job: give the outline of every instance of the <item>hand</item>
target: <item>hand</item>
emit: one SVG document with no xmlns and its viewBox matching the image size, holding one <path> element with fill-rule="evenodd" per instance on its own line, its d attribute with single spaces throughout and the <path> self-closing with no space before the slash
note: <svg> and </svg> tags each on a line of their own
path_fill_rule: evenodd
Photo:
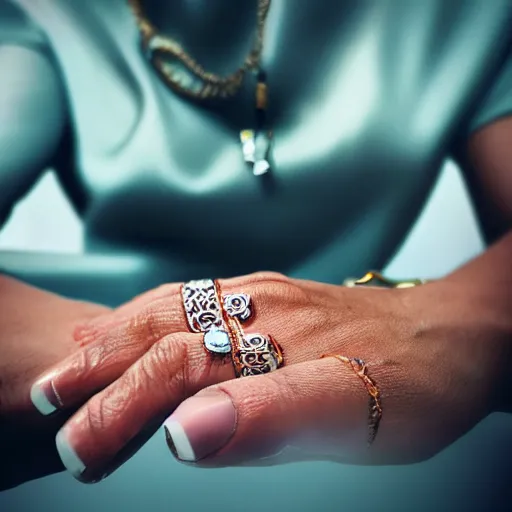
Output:
<svg viewBox="0 0 512 512">
<path fill-rule="evenodd" d="M 467 288 L 447 279 L 415 288 L 401 289 L 349 288 L 289 279 L 277 274 L 262 273 L 220 282 L 223 293 L 243 292 L 251 295 L 256 312 L 245 331 L 271 334 L 283 346 L 285 367 L 263 376 L 235 379 L 230 358 L 217 359 L 203 349 L 201 335 L 188 333 L 178 284 L 168 284 L 141 297 L 100 322 L 92 321 L 80 334 L 88 346 L 54 368 L 36 384 L 56 403 L 51 389 L 58 390 L 60 407 L 67 409 L 85 403 L 60 432 L 57 443 L 62 457 L 69 470 L 82 481 L 95 481 L 115 469 L 164 419 L 170 448 L 179 459 L 205 466 L 278 463 L 287 460 L 323 459 L 364 464 L 412 463 L 431 457 L 473 427 L 495 407 L 502 367 L 503 343 L 488 336 L 485 306 L 467 293 Z M 334 357 L 320 358 L 325 354 L 338 354 L 363 359 L 381 392 L 383 412 L 379 433 L 371 447 L 367 446 L 369 397 L 361 380 L 350 367 Z"/>
<path fill-rule="evenodd" d="M 12 279 L 1 276 L 0 281 L 0 449 L 2 455 L 0 466 L 0 490 L 17 485 L 31 479 L 40 477 L 63 469 L 55 449 L 54 436 L 64 421 L 63 417 L 42 418 L 34 409 L 30 400 L 30 388 L 37 375 L 79 349 L 79 345 L 72 336 L 75 326 L 107 312 L 108 308 L 65 299 L 23 284 Z"/>
</svg>

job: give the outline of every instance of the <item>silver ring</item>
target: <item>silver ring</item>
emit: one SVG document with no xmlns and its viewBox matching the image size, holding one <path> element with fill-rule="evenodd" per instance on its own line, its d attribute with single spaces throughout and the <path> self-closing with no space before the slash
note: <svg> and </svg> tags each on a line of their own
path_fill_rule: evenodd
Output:
<svg viewBox="0 0 512 512">
<path fill-rule="evenodd" d="M 204 280 L 189 281 L 182 286 L 182 297 L 184 309 L 190 331 L 196 333 L 206 332 L 213 328 L 222 328 L 224 325 L 221 308 L 219 303 L 217 286 L 213 280 L 206 279 Z"/>
<path fill-rule="evenodd" d="M 233 294 L 225 295 L 223 298 L 224 309 L 229 316 L 238 318 L 242 322 L 246 321 L 250 318 L 252 314 L 251 305 L 251 299 L 249 295 L 240 293 L 242 294 Z"/>
<path fill-rule="evenodd" d="M 243 322 L 249 319 L 252 313 L 250 296 L 246 294 L 229 294 L 220 299 L 220 289 L 217 283 L 210 279 L 189 281 L 183 284 L 181 292 L 183 305 L 189 329 L 194 333 L 204 333 L 203 343 L 208 352 L 219 354 L 226 354 L 231 352 L 231 341 L 224 317 L 224 313 L 230 317 L 235 318 Z"/>
<path fill-rule="evenodd" d="M 235 371 L 238 377 L 244 377 L 265 374 L 276 370 L 283 365 L 284 361 L 281 349 L 277 343 L 269 336 L 265 336 L 261 334 L 255 333 L 253 334 L 244 334 L 240 337 L 240 341 L 237 345 L 237 349 L 233 357 Z"/>
</svg>

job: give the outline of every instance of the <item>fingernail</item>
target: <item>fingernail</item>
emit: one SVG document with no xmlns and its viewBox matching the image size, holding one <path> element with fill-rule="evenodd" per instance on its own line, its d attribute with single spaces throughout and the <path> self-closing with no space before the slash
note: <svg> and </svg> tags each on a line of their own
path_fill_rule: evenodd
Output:
<svg viewBox="0 0 512 512">
<path fill-rule="evenodd" d="M 46 415 L 50 415 L 58 409 L 63 407 L 62 402 L 53 382 L 52 376 L 47 376 L 41 379 L 40 379 L 31 387 L 30 396 L 32 403 L 41 414 Z"/>
<path fill-rule="evenodd" d="M 85 464 L 83 462 L 72 447 L 66 434 L 65 427 L 57 433 L 56 440 L 56 448 L 63 464 L 68 471 L 77 479 L 82 475 L 86 468 Z"/>
<path fill-rule="evenodd" d="M 236 412 L 232 402 L 228 395 L 222 392 L 212 392 L 211 394 L 193 397 L 183 402 L 165 422 L 164 427 L 169 448 L 181 460 L 187 462 L 196 462 L 216 452 L 226 444 L 234 432 L 236 425 Z"/>
</svg>

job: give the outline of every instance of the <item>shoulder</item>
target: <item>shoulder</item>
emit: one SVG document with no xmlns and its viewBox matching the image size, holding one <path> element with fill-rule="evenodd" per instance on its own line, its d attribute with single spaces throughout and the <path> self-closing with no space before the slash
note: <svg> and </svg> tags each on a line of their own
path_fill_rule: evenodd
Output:
<svg viewBox="0 0 512 512">
<path fill-rule="evenodd" d="M 56 150 L 66 121 L 66 103 L 60 76 L 44 33 L 17 4 L 8 0 L 0 0 L 0 95 L 0 148 L 5 148 L 0 154 L 0 226 L 7 216 L 12 207 L 32 185 L 46 167 Z"/>
<path fill-rule="evenodd" d="M 47 42 L 43 30 L 34 22 L 23 8 L 14 0 L 0 0 L 0 44 L 15 44 L 36 47 L 42 49 L 47 46 Z"/>
</svg>

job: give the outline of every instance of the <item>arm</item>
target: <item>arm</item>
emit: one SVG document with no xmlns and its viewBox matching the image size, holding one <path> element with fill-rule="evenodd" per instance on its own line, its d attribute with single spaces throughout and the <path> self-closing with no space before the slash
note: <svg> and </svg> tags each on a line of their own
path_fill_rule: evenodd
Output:
<svg viewBox="0 0 512 512">
<path fill-rule="evenodd" d="M 168 285 L 139 303 L 113 326 L 93 322 L 83 334 L 91 342 L 84 351 L 59 364 L 34 384 L 52 399 L 52 385 L 60 393 L 62 410 L 86 403 L 67 423 L 58 436 L 58 446 L 69 470 L 80 480 L 91 481 L 114 470 L 141 441 L 137 436 L 169 414 L 164 426 L 171 451 L 181 460 L 209 467 L 242 464 L 274 464 L 280 461 L 322 459 L 361 463 L 386 464 L 419 462 L 433 456 L 466 433 L 491 412 L 511 410 L 512 332 L 512 233 L 506 234 L 478 257 L 442 279 L 415 288 L 399 289 L 346 288 L 290 279 L 283 276 L 259 274 L 220 282 L 224 293 L 250 293 L 258 313 L 246 331 L 268 333 L 276 337 L 285 353 L 285 367 L 269 375 L 235 379 L 230 364 L 214 364 L 203 348 L 201 335 L 188 333 L 178 285 Z M 468 143 L 467 160 L 473 177 L 480 179 L 482 198 L 500 213 L 501 233 L 511 224 L 512 184 L 512 121 L 501 121 L 475 134 Z M 382 393 L 382 422 L 376 441 L 369 451 L 365 443 L 368 413 L 365 389 L 351 371 L 333 358 L 320 359 L 324 353 L 362 358 Z"/>
<path fill-rule="evenodd" d="M 484 236 L 488 242 L 492 242 L 505 234 L 512 226 L 512 117 L 505 117 L 480 129 L 473 134 L 458 156 L 458 161 L 461 166 L 479 217 Z"/>
<path fill-rule="evenodd" d="M 501 240 L 480 257 L 457 271 L 449 279 L 465 282 L 469 293 L 481 293 L 480 306 L 480 314 L 487 313 L 492 309 L 494 319 L 489 338 L 502 337 L 506 339 L 507 350 L 504 356 L 506 367 L 503 375 L 502 396 L 502 407 L 512 413 L 512 386 L 509 378 L 512 372 L 512 331 L 498 331 L 505 327 L 512 318 L 512 135 L 512 117 L 505 117 L 484 127 L 472 135 L 460 160 L 478 213 L 485 237 L 489 241 Z"/>
<path fill-rule="evenodd" d="M 0 0 L 0 227 L 6 222 L 14 206 L 34 184 L 41 175 L 43 170 L 51 165 L 61 144 L 65 144 L 66 126 L 68 122 L 65 93 L 44 37 L 14 4 Z M 126 301 L 141 291 L 141 286 L 157 285 L 163 269 L 171 266 L 162 259 L 149 261 L 141 256 L 119 255 L 77 255 L 25 253 L 0 251 L 0 274 L 6 274 L 38 287 L 72 298 L 115 305 Z M 170 280 L 174 278 L 171 267 L 167 273 Z"/>
<path fill-rule="evenodd" d="M 14 205 L 32 186 L 47 165 L 58 145 L 65 119 L 64 97 L 59 80 L 47 55 L 33 49 L 12 45 L 0 44 L 0 69 L 4 70 L 0 78 L 0 225 L 6 221 Z"/>
<path fill-rule="evenodd" d="M 36 376 L 60 360 L 76 351 L 78 347 L 75 337 L 77 326 L 104 313 L 106 308 L 86 303 L 71 301 L 0 275 L 0 450 L 2 457 L 0 464 L 0 490 L 61 470 L 54 444 L 55 433 L 66 418 L 47 418 L 41 422 L 30 401 L 30 386 Z"/>
<path fill-rule="evenodd" d="M 0 70 L 5 70 L 0 75 L 0 227 L 4 224 L 16 203 L 33 185 L 51 161 L 58 147 L 67 119 L 64 94 L 60 80 L 49 55 L 35 47 L 2 44 L 0 31 Z M 146 284 L 151 270 L 164 262 L 149 262 L 140 257 L 120 256 L 93 256 L 25 253 L 0 251 L 0 274 L 6 274 L 38 287 L 73 298 L 101 302 L 113 305 L 129 300 L 138 291 L 136 275 Z M 3 14 L 0 1 L 0 22 Z"/>
<path fill-rule="evenodd" d="M 77 325 L 106 311 L 105 307 L 68 300 L 32 287 L 0 274 L 0 451 L 3 455 L 0 465 L 0 489 L 60 469 L 54 447 L 53 437 L 63 419 L 40 421 L 31 405 L 29 395 L 31 381 L 42 371 L 78 348 L 73 336 Z M 6 220 L 14 204 L 31 187 L 51 158 L 59 141 L 66 115 L 63 94 L 58 77 L 48 56 L 34 47 L 0 44 L 0 123 L 0 225 Z"/>
</svg>

